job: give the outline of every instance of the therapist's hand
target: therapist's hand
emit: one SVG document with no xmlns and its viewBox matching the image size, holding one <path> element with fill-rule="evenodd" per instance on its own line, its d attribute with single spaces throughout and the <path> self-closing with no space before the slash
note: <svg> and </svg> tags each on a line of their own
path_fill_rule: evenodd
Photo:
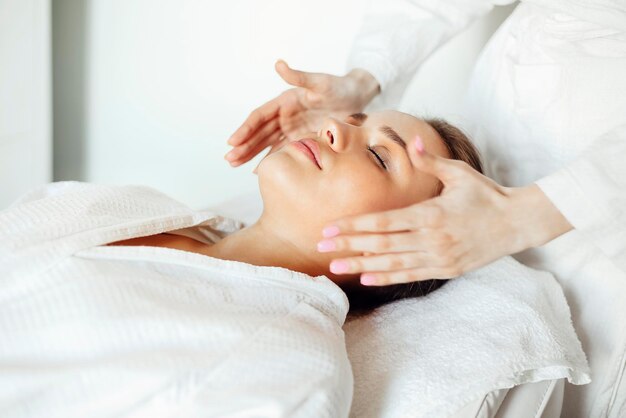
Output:
<svg viewBox="0 0 626 418">
<path fill-rule="evenodd" d="M 447 159 L 421 151 L 418 142 L 409 144 L 409 154 L 415 167 L 440 179 L 445 187 L 439 196 L 405 208 L 372 214 L 360 215 L 338 220 L 326 226 L 323 231 L 325 239 L 318 244 L 318 251 L 359 251 L 363 256 L 332 260 L 330 271 L 337 274 L 361 273 L 361 283 L 365 285 L 384 285 L 434 279 L 453 278 L 483 266 L 501 257 L 544 244 L 573 228 L 536 184 L 520 188 L 504 187 L 476 171 L 463 161 Z"/>
<path fill-rule="evenodd" d="M 361 111 L 379 92 L 379 85 L 373 76 L 363 69 L 354 69 L 344 76 L 337 76 L 321 73 L 314 73 L 295 70 L 291 68 L 281 59 L 275 65 L 276 71 L 286 82 L 295 87 L 286 91 L 253 111 L 244 122 L 226 142 L 234 148 L 225 155 L 225 159 L 233 166 L 238 166 L 248 161 L 268 147 L 272 147 L 271 152 L 280 147 L 285 140 L 298 140 L 300 135 L 319 130 L 321 124 L 331 113 L 344 117 Z"/>
</svg>

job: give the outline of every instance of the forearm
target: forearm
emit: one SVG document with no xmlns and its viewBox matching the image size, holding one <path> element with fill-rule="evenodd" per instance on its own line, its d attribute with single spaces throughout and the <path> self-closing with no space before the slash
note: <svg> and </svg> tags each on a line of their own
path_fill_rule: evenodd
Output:
<svg viewBox="0 0 626 418">
<path fill-rule="evenodd" d="M 380 87 L 379 83 L 374 76 L 364 69 L 356 68 L 346 74 L 346 79 L 349 80 L 350 86 L 354 93 L 359 108 L 362 109 L 374 99 L 380 92 Z"/>
<path fill-rule="evenodd" d="M 468 26 L 471 22 L 488 13 L 494 6 L 494 0 L 374 0 L 365 14 L 360 28 L 353 43 L 347 62 L 347 69 L 364 68 L 378 80 L 382 94 L 385 98 L 385 107 L 396 107 L 404 90 L 421 64 L 441 45 Z M 504 0 L 499 0 L 497 4 L 503 4 Z M 507 4 L 515 0 L 506 0 Z"/>
<path fill-rule="evenodd" d="M 573 229 L 571 224 L 535 183 L 528 186 L 516 188 L 508 188 L 510 221 L 510 228 L 515 238 L 514 249 L 518 252 L 530 248 L 541 246 Z"/>
</svg>

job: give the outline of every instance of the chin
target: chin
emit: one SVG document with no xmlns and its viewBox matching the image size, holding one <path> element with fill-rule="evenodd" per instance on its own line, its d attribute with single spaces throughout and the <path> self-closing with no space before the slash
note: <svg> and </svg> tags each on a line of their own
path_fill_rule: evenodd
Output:
<svg viewBox="0 0 626 418">
<path fill-rule="evenodd" d="M 260 192 L 263 202 L 264 214 L 274 217 L 280 217 L 282 223 L 286 225 L 311 226 L 319 226 L 330 220 L 338 218 L 333 213 L 337 208 L 336 201 L 330 206 L 327 188 L 323 186 L 323 178 L 317 168 L 313 166 L 309 167 L 305 166 L 306 162 L 284 152 L 276 152 L 268 156 L 260 162 L 257 171 Z"/>
<path fill-rule="evenodd" d="M 308 189 L 304 183 L 308 178 L 300 161 L 297 161 L 291 156 L 282 151 L 279 151 L 264 158 L 259 164 L 257 171 L 260 192 L 263 200 L 264 208 L 272 211 L 272 213 L 279 212 L 288 211 L 292 213 L 306 211 L 307 207 L 311 206 L 310 199 L 313 197 L 308 193 L 304 193 Z"/>
</svg>

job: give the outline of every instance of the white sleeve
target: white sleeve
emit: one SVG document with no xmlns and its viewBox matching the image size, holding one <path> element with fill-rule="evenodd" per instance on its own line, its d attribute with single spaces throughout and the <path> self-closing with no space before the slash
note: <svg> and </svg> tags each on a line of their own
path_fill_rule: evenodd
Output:
<svg viewBox="0 0 626 418">
<path fill-rule="evenodd" d="M 558 171 L 535 182 L 570 223 L 612 260 L 621 269 L 626 270 L 626 123 L 606 133 L 591 144 L 577 159 Z"/>
<path fill-rule="evenodd" d="M 512 4 L 515 0 L 372 0 L 355 39 L 348 59 L 347 70 L 358 68 L 365 69 L 377 79 L 381 89 L 381 95 L 377 100 L 386 107 L 396 107 L 404 90 L 419 66 L 433 51 L 466 27 L 474 20 L 490 12 L 494 5 Z"/>
</svg>

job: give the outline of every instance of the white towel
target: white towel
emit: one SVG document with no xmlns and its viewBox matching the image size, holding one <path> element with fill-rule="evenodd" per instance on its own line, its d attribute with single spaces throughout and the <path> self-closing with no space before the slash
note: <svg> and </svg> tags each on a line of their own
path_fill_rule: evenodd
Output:
<svg viewBox="0 0 626 418">
<path fill-rule="evenodd" d="M 360 418 L 375 417 L 424 417 L 433 418 L 450 416 L 468 403 L 494 390 L 536 381 L 566 378 L 573 384 L 579 385 L 591 382 L 589 366 L 571 322 L 569 307 L 559 285 L 551 274 L 526 267 L 510 257 L 504 257 L 496 262 L 449 282 L 438 290 L 424 297 L 400 301 L 384 306 L 365 316 L 349 316 L 344 327 L 348 352 L 352 364 L 355 383 L 351 416 Z"/>
<path fill-rule="evenodd" d="M 345 295 L 330 280 L 270 267 L 259 267 L 163 248 L 94 247 L 107 242 L 199 225 L 214 232 L 216 239 L 239 228 L 237 223 L 206 212 L 194 212 L 165 195 L 143 187 L 107 187 L 75 183 L 56 183 L 33 193 L 0 214 L 0 369 L 0 408 L 6 416 L 81 416 L 95 416 L 93 412 L 161 416 L 181 414 L 192 416 L 218 410 L 272 416 L 345 416 L 352 395 L 351 376 L 340 327 L 347 309 Z M 570 321 L 569 311 L 561 290 L 550 274 L 534 271 L 507 257 L 453 281 L 426 297 L 396 302 L 362 318 L 349 317 L 344 329 L 355 381 L 351 415 L 355 417 L 444 417 L 489 391 L 529 382 L 566 377 L 574 385 L 590 382 L 588 365 Z M 242 347 L 251 344 L 246 357 L 230 356 L 230 363 L 213 363 L 212 358 L 230 355 L 237 335 Z M 202 390 L 221 379 L 229 379 L 231 390 Z M 201 304 L 204 297 L 219 305 Z"/>
<path fill-rule="evenodd" d="M 381 417 L 445 417 L 457 412 L 460 407 L 484 396 L 490 391 L 538 381 L 565 378 L 577 386 L 591 381 L 589 367 L 577 335 L 572 327 L 569 308 L 559 285 L 551 274 L 526 267 L 511 257 L 504 257 L 498 261 L 450 282 L 429 296 L 396 302 L 380 308 L 364 317 L 349 315 L 344 330 L 355 381 L 354 395 L 350 416 L 356 418 Z M 255 193 L 245 195 L 219 206 L 216 211 L 252 223 L 262 212 L 262 199 Z"/>
<path fill-rule="evenodd" d="M 238 229 L 238 223 L 206 212 L 195 212 L 163 194 L 145 187 L 111 187 L 77 183 L 56 183 L 30 194 L 0 215 L 0 415 L 4 417 L 232 417 L 347 417 L 352 397 L 352 377 L 342 327 L 348 307 L 346 295 L 333 282 L 322 276 L 316 278 L 281 268 L 255 266 L 167 248 L 146 247 L 100 246 L 109 242 L 197 225 L 213 232 L 216 238 Z"/>
</svg>

